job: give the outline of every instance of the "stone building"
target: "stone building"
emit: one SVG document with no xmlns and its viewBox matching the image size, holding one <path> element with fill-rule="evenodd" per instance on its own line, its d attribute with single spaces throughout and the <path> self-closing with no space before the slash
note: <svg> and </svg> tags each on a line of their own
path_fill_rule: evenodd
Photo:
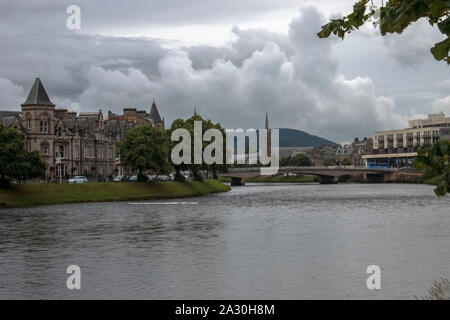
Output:
<svg viewBox="0 0 450 320">
<path fill-rule="evenodd" d="M 93 177 L 115 175 L 120 171 L 120 164 L 116 154 L 116 145 L 124 136 L 127 130 L 142 125 L 153 125 L 158 128 L 164 129 L 164 118 L 162 120 L 154 101 L 148 114 L 145 110 L 138 110 L 134 108 L 125 108 L 122 116 L 108 111 L 108 118 L 104 119 L 101 108 L 98 112 L 84 112 L 79 114 L 63 109 L 56 108 L 49 98 L 40 79 L 37 77 L 26 100 L 21 106 L 21 111 L 0 111 L 0 123 L 7 127 L 14 128 L 23 132 L 26 136 L 26 146 L 28 150 L 38 150 L 47 164 L 46 179 L 54 179 L 67 176 L 82 175 Z"/>
<path fill-rule="evenodd" d="M 370 154 L 373 152 L 373 142 L 372 138 L 365 137 L 361 140 L 356 137 L 352 143 L 346 143 L 337 149 L 336 153 L 336 157 L 337 163 L 343 163 L 348 162 L 352 165 L 358 167 L 363 166 L 363 155 Z"/>
</svg>

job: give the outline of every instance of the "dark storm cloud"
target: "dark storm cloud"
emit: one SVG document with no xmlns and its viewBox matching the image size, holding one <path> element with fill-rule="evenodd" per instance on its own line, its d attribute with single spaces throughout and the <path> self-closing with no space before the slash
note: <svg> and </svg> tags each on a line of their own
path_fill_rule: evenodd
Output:
<svg viewBox="0 0 450 320">
<path fill-rule="evenodd" d="M 79 106 L 78 111 L 99 109 L 120 112 L 123 107 L 149 107 L 154 97 L 167 121 L 192 114 L 194 107 L 202 114 L 230 128 L 262 127 L 265 110 L 269 111 L 272 126 L 298 128 L 336 140 L 370 135 L 373 130 L 404 126 L 410 114 L 400 115 L 392 98 L 376 95 L 374 82 L 368 77 L 355 75 L 349 78 L 338 73 L 338 58 L 332 53 L 337 40 L 321 40 L 314 35 L 326 20 L 323 14 L 311 6 L 302 6 L 298 15 L 290 24 L 288 34 L 283 34 L 261 29 L 242 29 L 236 26 L 231 29 L 236 39 L 224 47 L 198 46 L 168 49 L 166 43 L 159 39 L 107 37 L 74 32 L 65 28 L 65 9 L 70 2 L 41 0 L 30 4 L 26 1 L 16 1 L 16 5 L 0 4 L 0 49 L 2 56 L 0 63 L 0 108 L 5 109 L 17 109 L 24 100 L 34 78 L 41 77 L 54 103 L 67 107 L 76 102 Z M 127 9 L 124 3 L 108 2 L 108 8 L 101 6 L 104 2 L 90 4 L 82 1 L 83 27 L 96 19 L 102 28 L 116 18 L 119 25 L 123 23 L 134 24 L 153 17 L 152 24 L 164 18 L 167 22 L 179 16 L 178 22 L 186 22 L 206 13 L 212 7 L 202 2 L 190 2 L 181 9 L 172 2 L 145 2 L 133 1 L 133 6 Z M 210 2 L 218 6 L 209 13 L 209 19 L 225 17 L 236 11 L 237 2 Z M 254 6 L 254 11 L 267 10 L 269 5 L 278 6 L 275 1 Z M 242 4 L 242 12 L 249 12 L 255 1 Z M 445 104 L 446 100 L 438 100 L 437 105 Z"/>
</svg>

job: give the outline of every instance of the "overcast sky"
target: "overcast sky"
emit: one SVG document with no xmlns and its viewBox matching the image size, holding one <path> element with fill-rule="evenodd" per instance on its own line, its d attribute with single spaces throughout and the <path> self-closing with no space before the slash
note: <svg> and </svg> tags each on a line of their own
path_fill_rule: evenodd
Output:
<svg viewBox="0 0 450 320">
<path fill-rule="evenodd" d="M 347 37 L 345 41 L 334 39 L 317 39 L 316 34 L 329 17 L 349 13 L 355 0 L 317 0 L 313 2 L 298 0 L 134 0 L 130 1 L 0 0 L 0 110 L 19 110 L 35 78 L 40 76 L 52 101 L 59 107 L 75 108 L 79 111 L 110 110 L 120 113 L 123 107 L 149 108 L 154 97 L 167 125 L 177 118 L 192 115 L 195 105 L 201 115 L 221 123 L 225 128 L 258 128 L 264 126 L 264 112 L 268 111 L 272 127 L 297 128 L 338 142 L 371 135 L 376 130 L 406 127 L 408 119 L 440 111 L 450 115 L 450 69 L 445 63 L 433 61 L 429 48 L 443 37 L 436 29 L 421 20 L 403 34 L 382 38 L 371 25 Z M 81 31 L 66 29 L 67 7 L 76 3 L 81 9 Z"/>
</svg>

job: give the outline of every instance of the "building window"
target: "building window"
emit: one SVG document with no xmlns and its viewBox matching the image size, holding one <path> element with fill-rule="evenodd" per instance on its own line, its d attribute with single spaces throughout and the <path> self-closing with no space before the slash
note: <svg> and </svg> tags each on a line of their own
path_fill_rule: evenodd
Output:
<svg viewBox="0 0 450 320">
<path fill-rule="evenodd" d="M 62 138 L 63 136 L 63 131 L 62 127 L 59 127 L 58 132 L 58 138 Z"/>
<path fill-rule="evenodd" d="M 48 156 L 49 152 L 49 146 L 47 145 L 42 145 L 41 148 L 41 154 L 44 156 Z"/>
<path fill-rule="evenodd" d="M 40 133 L 48 133 L 48 121 L 46 120 L 41 120 L 40 123 Z"/>
</svg>

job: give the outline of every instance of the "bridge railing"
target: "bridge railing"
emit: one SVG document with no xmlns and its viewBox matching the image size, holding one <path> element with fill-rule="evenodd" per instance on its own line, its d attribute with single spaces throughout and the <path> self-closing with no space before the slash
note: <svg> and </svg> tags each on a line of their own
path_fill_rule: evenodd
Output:
<svg viewBox="0 0 450 320">
<path fill-rule="evenodd" d="M 396 168 L 387 168 L 379 169 L 363 167 L 349 166 L 287 166 L 283 167 L 279 167 L 278 172 L 284 172 L 307 171 L 347 171 L 351 172 L 355 171 L 362 172 L 395 172 L 400 171 Z M 228 169 L 228 172 L 260 172 L 260 167 L 246 167 L 242 168 L 232 168 Z"/>
</svg>

